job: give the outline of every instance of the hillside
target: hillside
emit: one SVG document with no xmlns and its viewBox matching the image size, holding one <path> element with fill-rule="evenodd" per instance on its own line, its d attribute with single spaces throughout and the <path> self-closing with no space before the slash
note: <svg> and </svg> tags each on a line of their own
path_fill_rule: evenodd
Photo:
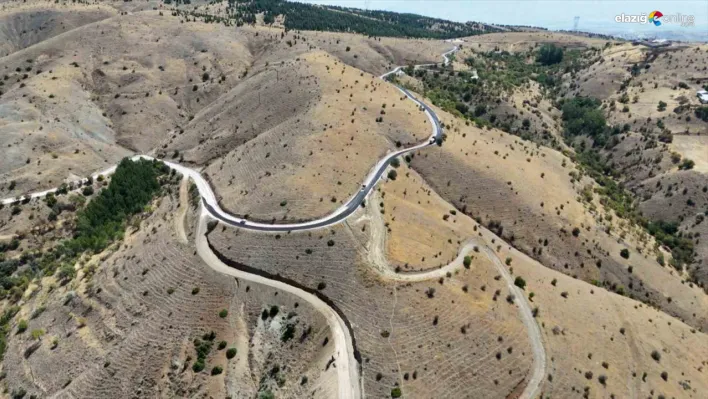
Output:
<svg viewBox="0 0 708 399">
<path fill-rule="evenodd" d="M 706 46 L 684 42 L 657 50 L 605 38 L 527 28 L 455 23 L 422 16 L 271 0 L 219 2 L 152 1 L 78 4 L 5 2 L 0 5 L 0 144 L 4 148 L 0 179 L 0 398 L 44 397 L 353 398 L 703 398 L 708 387 L 708 305 L 706 257 L 708 167 L 705 114 L 693 92 L 706 83 L 696 66 L 706 61 Z M 25 194 L 53 188 L 58 191 L 32 198 Z"/>
<path fill-rule="evenodd" d="M 228 23 L 247 24 L 259 21 L 267 25 L 279 24 L 287 30 L 297 30 L 343 32 L 349 32 L 372 36 L 445 39 L 449 38 L 467 36 L 498 31 L 499 29 L 491 25 L 472 22 L 461 23 L 414 14 L 362 9 L 347 7 L 324 5 L 319 5 L 281 0 L 237 0 L 225 2 L 211 2 L 203 7 L 181 7 L 196 16 L 209 16 Z M 164 3 L 172 5 L 172 0 Z M 175 1 L 176 6 L 181 2 Z"/>
</svg>

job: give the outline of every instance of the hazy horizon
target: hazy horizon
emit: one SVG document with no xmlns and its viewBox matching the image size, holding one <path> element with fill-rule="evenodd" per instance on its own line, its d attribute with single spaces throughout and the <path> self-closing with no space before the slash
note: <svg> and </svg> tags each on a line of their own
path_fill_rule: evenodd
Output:
<svg viewBox="0 0 708 399">
<path fill-rule="evenodd" d="M 494 24 L 538 26 L 554 30 L 572 30 L 575 16 L 580 16 L 578 30 L 602 33 L 659 33 L 658 29 L 684 32 L 693 35 L 701 35 L 708 41 L 708 2 L 704 1 L 558 1 L 547 0 L 537 1 L 520 1 L 504 0 L 494 1 L 482 0 L 476 1 L 450 0 L 297 0 L 305 3 L 333 5 L 365 9 L 412 13 L 459 22 L 475 21 Z M 686 27 L 665 23 L 658 28 L 652 24 L 616 23 L 615 16 L 620 14 L 633 15 L 647 14 L 656 10 L 661 11 L 665 16 L 677 14 L 694 16 L 695 25 Z"/>
</svg>

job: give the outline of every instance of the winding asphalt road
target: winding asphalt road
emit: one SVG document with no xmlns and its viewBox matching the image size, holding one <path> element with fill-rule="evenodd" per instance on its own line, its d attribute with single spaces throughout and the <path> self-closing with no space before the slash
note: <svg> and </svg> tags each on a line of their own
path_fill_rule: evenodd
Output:
<svg viewBox="0 0 708 399">
<path fill-rule="evenodd" d="M 330 214 L 318 219 L 299 223 L 285 224 L 273 224 L 251 221 L 231 215 L 219 206 L 216 196 L 208 182 L 195 170 L 182 165 L 162 160 L 166 165 L 180 173 L 193 179 L 198 189 L 205 207 L 213 217 L 226 224 L 249 230 L 277 232 L 283 232 L 316 229 L 336 224 L 347 218 L 360 206 L 379 180 L 392 160 L 397 157 L 433 145 L 443 137 L 443 129 L 437 116 L 427 104 L 419 100 L 404 88 L 396 86 L 402 93 L 421 107 L 426 114 L 431 123 L 431 135 L 427 141 L 407 148 L 389 153 L 373 167 L 362 184 L 362 188 L 340 207 Z M 29 194 L 30 198 L 39 198 L 57 190 L 50 189 L 40 192 Z M 449 63 L 448 55 L 458 51 L 458 46 L 443 54 L 444 66 Z M 115 170 L 115 166 L 91 175 L 93 176 L 112 174 Z M 19 198 L 8 198 L 1 201 L 4 205 L 16 202 Z M 393 70 L 381 76 L 381 80 L 398 71 L 402 68 L 398 67 Z M 153 157 L 146 155 L 137 155 L 131 159 L 154 159 Z M 83 183 L 88 179 L 83 179 L 74 183 Z"/>
<path fill-rule="evenodd" d="M 210 249 L 206 240 L 206 224 L 209 217 L 216 219 L 226 224 L 247 230 L 281 232 L 316 229 L 336 224 L 344 220 L 360 206 L 377 183 L 392 160 L 397 157 L 436 144 L 443 136 L 443 128 L 437 116 L 429 106 L 415 97 L 406 88 L 395 85 L 403 94 L 418 105 L 426 114 L 432 125 L 431 135 L 427 141 L 408 148 L 389 153 L 374 166 L 362 184 L 362 188 L 343 205 L 332 213 L 316 220 L 299 223 L 285 224 L 270 224 L 251 221 L 233 216 L 220 208 L 215 194 L 208 183 L 198 171 L 169 161 L 162 161 L 169 167 L 194 181 L 199 191 L 203 206 L 200 217 L 196 241 L 197 251 L 202 259 L 212 268 L 224 274 L 242 278 L 286 291 L 298 296 L 309 302 L 325 316 L 331 328 L 338 362 L 339 397 L 347 399 L 364 397 L 363 386 L 360 374 L 360 366 L 355 359 L 352 337 L 343 319 L 330 307 L 320 299 L 305 291 L 282 282 L 234 269 L 222 263 Z M 531 377 L 521 397 L 530 398 L 536 396 L 544 375 L 546 360 L 539 329 L 533 317 L 529 306 L 522 292 L 517 292 L 520 304 L 519 309 L 524 323 L 529 331 L 534 357 L 534 365 Z M 459 267 L 463 257 L 474 243 L 469 241 L 461 250 L 459 256 L 447 267 L 427 273 L 422 273 L 405 277 L 399 276 L 402 280 L 418 281 L 435 277 L 439 274 Z M 28 198 L 40 198 L 58 190 L 56 188 L 13 198 L 7 198 L 0 201 L 3 205 L 12 204 Z M 484 246 L 487 255 L 499 268 L 512 291 L 517 290 L 510 276 L 496 255 Z M 110 175 L 115 171 L 116 165 L 90 176 L 95 179 L 100 175 Z M 443 65 L 447 65 L 450 61 L 448 56 L 459 50 L 456 45 L 453 49 L 443 54 Z M 403 67 L 399 67 L 379 77 L 383 79 L 399 71 Z M 156 159 L 147 155 L 136 155 L 131 159 Z M 86 178 L 73 182 L 74 187 L 79 186 L 89 180 Z"/>
</svg>

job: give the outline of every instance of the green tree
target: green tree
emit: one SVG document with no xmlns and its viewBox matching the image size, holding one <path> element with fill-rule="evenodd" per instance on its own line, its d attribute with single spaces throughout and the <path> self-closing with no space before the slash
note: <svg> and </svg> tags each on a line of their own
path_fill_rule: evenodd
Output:
<svg viewBox="0 0 708 399">
<path fill-rule="evenodd" d="M 551 65 L 559 63 L 563 60 L 564 53 L 562 48 L 558 47 L 553 44 L 544 44 L 539 50 L 537 55 L 536 60 L 543 65 Z"/>
</svg>

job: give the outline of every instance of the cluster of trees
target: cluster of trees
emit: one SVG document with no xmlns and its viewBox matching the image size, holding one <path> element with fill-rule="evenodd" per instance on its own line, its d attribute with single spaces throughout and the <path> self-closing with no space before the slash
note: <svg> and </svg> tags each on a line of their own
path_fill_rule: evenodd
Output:
<svg viewBox="0 0 708 399">
<path fill-rule="evenodd" d="M 62 245 L 68 253 L 75 254 L 89 250 L 97 253 L 102 250 L 115 239 L 121 237 L 125 229 L 125 221 L 131 216 L 141 211 L 153 197 L 160 187 L 158 176 L 168 172 L 169 168 L 161 162 L 144 160 L 132 161 L 125 158 L 118 166 L 108 188 L 103 191 L 82 210 L 78 212 L 74 238 Z"/>
<path fill-rule="evenodd" d="M 323 6 L 280 0 L 229 0 L 229 7 L 237 10 L 240 15 L 252 15 L 264 13 L 264 23 L 272 23 L 276 15 L 283 15 L 285 19 L 285 29 L 348 32 L 353 32 L 373 36 L 411 37 L 444 39 L 454 37 L 468 36 L 497 31 L 498 29 L 487 26 L 483 29 L 468 23 L 460 23 L 412 14 L 405 14 L 383 11 L 371 11 L 352 8 L 329 6 Z"/>
<path fill-rule="evenodd" d="M 61 281 L 70 278 L 74 272 L 73 265 L 78 255 L 86 251 L 98 252 L 122 235 L 128 218 L 136 213 L 141 211 L 159 189 L 158 176 L 167 172 L 169 168 L 160 162 L 143 160 L 136 162 L 125 159 L 118 166 L 109 186 L 84 208 L 79 210 L 73 237 L 51 250 L 44 252 L 23 252 L 19 259 L 0 260 L 0 298 L 9 298 L 14 301 L 20 298 L 28 283 L 37 275 L 50 275 L 57 271 L 57 276 Z M 46 198 L 47 205 L 53 208 L 60 204 L 52 194 Z M 16 250 L 19 246 L 19 240 L 14 240 L 3 250 Z M 56 193 L 67 193 L 63 188 Z M 71 198 L 84 198 L 78 195 Z"/>
<path fill-rule="evenodd" d="M 692 263 L 694 259 L 694 246 L 693 241 L 689 238 L 684 237 L 682 233 L 678 230 L 679 224 L 676 222 L 667 222 L 662 220 L 654 222 L 645 222 L 644 226 L 649 232 L 653 236 L 664 245 L 671 249 L 672 256 L 671 265 L 680 270 L 684 265 Z"/>
<path fill-rule="evenodd" d="M 467 71 L 454 71 L 450 68 L 436 65 L 426 69 L 409 66 L 403 69 L 405 73 L 418 79 L 423 83 L 423 93 L 437 106 L 451 113 L 474 122 L 478 127 L 494 126 L 512 134 L 516 134 L 525 139 L 533 137 L 533 131 L 540 140 L 553 141 L 545 125 L 535 130 L 530 119 L 521 120 L 521 127 L 514 123 L 518 120 L 515 116 L 499 116 L 495 110 L 508 93 L 535 80 L 547 91 L 559 90 L 558 82 L 563 74 L 572 73 L 583 68 L 589 61 L 586 53 L 576 50 L 567 51 L 561 62 L 551 65 L 527 62 L 537 53 L 533 51 L 513 53 L 496 48 L 492 51 L 476 53 L 475 57 L 469 57 L 463 60 L 470 67 L 476 69 L 478 78 L 473 78 L 474 74 Z M 411 85 L 410 89 L 419 90 Z"/>
<path fill-rule="evenodd" d="M 543 65 L 551 65 L 560 63 L 563 59 L 564 53 L 562 48 L 558 47 L 553 44 L 544 44 L 539 50 L 537 55 L 536 60 Z"/>
<path fill-rule="evenodd" d="M 600 101 L 594 98 L 582 97 L 575 97 L 562 103 L 562 118 L 564 122 L 564 133 L 569 139 L 578 136 L 584 136 L 592 138 L 596 146 L 603 146 L 606 142 L 609 135 L 609 131 L 604 114 L 600 108 Z"/>
<path fill-rule="evenodd" d="M 13 302 L 19 300 L 31 280 L 38 276 L 55 273 L 59 280 L 68 280 L 75 274 L 74 265 L 79 255 L 85 251 L 98 252 L 122 235 L 129 217 L 143 210 L 160 188 L 159 176 L 168 172 L 169 168 L 161 162 L 142 160 L 135 162 L 126 158 L 118 166 L 109 186 L 77 213 L 77 220 L 73 238 L 44 253 L 36 252 L 23 252 L 19 259 L 3 259 L 0 255 L 0 298 L 8 298 Z M 0 318 L 0 361 L 6 345 L 6 335 L 9 331 L 9 323 L 16 312 L 15 307 L 10 307 Z M 0 248 L 1 252 L 8 250 L 16 250 L 19 246 L 19 240 L 14 240 Z M 54 209 L 59 203 L 54 195 L 50 195 L 45 200 L 48 206 Z M 68 188 L 63 186 L 56 194 L 67 194 Z"/>
</svg>

